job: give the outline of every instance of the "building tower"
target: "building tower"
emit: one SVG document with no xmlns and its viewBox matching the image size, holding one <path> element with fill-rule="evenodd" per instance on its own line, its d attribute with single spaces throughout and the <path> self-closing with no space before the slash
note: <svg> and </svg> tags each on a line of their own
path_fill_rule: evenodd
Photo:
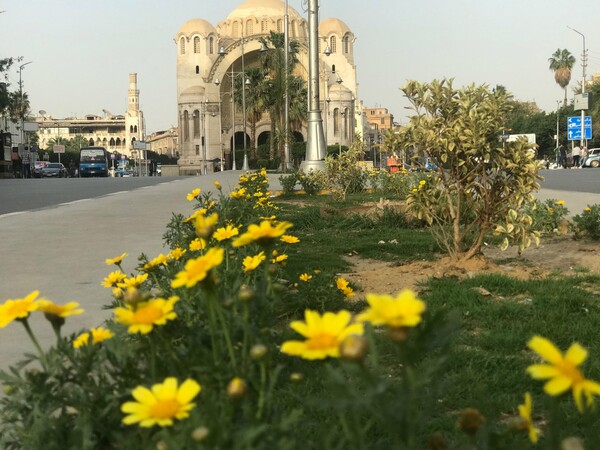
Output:
<svg viewBox="0 0 600 450">
<path fill-rule="evenodd" d="M 143 140 L 144 135 L 143 122 L 143 113 L 139 107 L 139 91 L 137 87 L 137 73 L 129 73 L 128 107 L 125 117 L 126 153 L 130 155 L 133 148 L 133 142 Z"/>
</svg>

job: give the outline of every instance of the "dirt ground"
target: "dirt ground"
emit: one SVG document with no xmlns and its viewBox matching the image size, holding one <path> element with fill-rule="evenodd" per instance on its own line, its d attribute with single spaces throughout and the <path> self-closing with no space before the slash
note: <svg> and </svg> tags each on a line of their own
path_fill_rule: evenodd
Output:
<svg viewBox="0 0 600 450">
<path fill-rule="evenodd" d="M 370 292 L 395 294 L 404 288 L 418 289 L 418 284 L 432 277 L 454 276 L 469 277 L 482 273 L 500 273 L 520 278 L 539 278 L 552 274 L 572 275 L 583 272 L 592 273 L 600 273 L 600 243 L 583 240 L 576 240 L 569 235 L 543 239 L 538 248 L 532 247 L 519 255 L 516 248 L 502 252 L 498 248 L 486 247 L 483 257 L 458 264 L 446 257 L 440 258 L 434 261 L 418 261 L 401 265 L 361 258 L 360 255 L 347 255 L 345 259 L 353 265 L 353 271 L 340 275 L 360 286 L 362 292 Z"/>
<path fill-rule="evenodd" d="M 600 273 L 600 242 L 593 242 L 585 240 L 576 240 L 570 235 L 543 239 L 538 248 L 531 247 L 518 256 L 517 248 L 510 248 L 503 252 L 495 247 L 486 247 L 483 256 L 458 265 L 447 257 L 441 258 L 434 261 L 418 261 L 401 265 L 361 258 L 360 255 L 346 256 L 346 260 L 353 265 L 353 271 L 340 275 L 360 286 L 362 292 L 375 292 L 379 294 L 395 294 L 405 288 L 418 289 L 418 284 L 432 277 L 442 277 L 447 276 L 470 277 L 482 273 L 500 273 L 520 278 L 540 278 L 552 273 L 562 273 L 571 275 L 585 271 L 589 273 Z"/>
</svg>

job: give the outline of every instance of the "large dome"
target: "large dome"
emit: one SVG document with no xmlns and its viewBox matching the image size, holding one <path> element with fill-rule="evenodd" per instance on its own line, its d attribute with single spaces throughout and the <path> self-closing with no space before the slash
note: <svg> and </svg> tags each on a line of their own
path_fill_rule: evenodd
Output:
<svg viewBox="0 0 600 450">
<path fill-rule="evenodd" d="M 349 27 L 342 21 L 336 18 L 330 18 L 320 22 L 319 27 L 319 34 L 325 36 L 334 33 L 342 36 L 347 33 L 352 33 Z"/>
<path fill-rule="evenodd" d="M 285 13 L 285 3 L 281 0 L 247 0 L 234 9 L 228 16 L 226 20 L 243 19 L 250 17 L 282 17 Z M 294 8 L 288 5 L 288 12 L 290 20 L 297 19 L 301 19 L 302 17 Z"/>
<path fill-rule="evenodd" d="M 196 33 L 204 35 L 211 33 L 216 33 L 216 31 L 212 24 L 210 24 L 207 20 L 199 18 L 188 20 L 180 29 L 177 34 L 181 34 L 190 35 Z"/>
</svg>

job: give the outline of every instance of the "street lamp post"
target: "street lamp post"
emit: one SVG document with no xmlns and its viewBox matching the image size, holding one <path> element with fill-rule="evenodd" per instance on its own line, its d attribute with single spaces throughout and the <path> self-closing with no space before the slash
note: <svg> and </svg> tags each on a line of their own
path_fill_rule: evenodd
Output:
<svg viewBox="0 0 600 450">
<path fill-rule="evenodd" d="M 325 143 L 322 119 L 319 102 L 319 75 L 318 42 L 318 0 L 308 0 L 309 30 L 309 103 L 306 158 L 300 167 L 307 172 L 311 170 L 320 170 L 324 168 L 325 148 Z"/>
<path fill-rule="evenodd" d="M 20 115 L 21 123 L 20 138 L 21 144 L 25 145 L 24 144 L 24 118 L 25 114 L 24 105 L 24 98 L 22 86 L 22 69 L 27 65 L 32 63 L 34 61 L 29 61 L 19 66 L 19 85 L 20 109 Z"/>
<path fill-rule="evenodd" d="M 559 146 L 559 116 L 560 106 L 561 100 L 557 100 L 556 125 L 556 147 L 558 150 Z"/>
<path fill-rule="evenodd" d="M 286 0 L 285 3 L 284 30 L 284 44 L 285 48 L 284 53 L 285 93 L 284 120 L 285 120 L 284 129 L 284 150 L 283 173 L 287 172 L 287 168 L 290 162 L 289 136 L 289 94 L 288 89 L 289 55 L 289 33 L 288 4 L 288 0 Z"/>
<path fill-rule="evenodd" d="M 338 95 L 339 99 L 338 106 L 338 112 L 337 119 L 335 116 L 333 120 L 337 120 L 337 125 L 339 136 L 339 155 L 341 158 L 342 148 L 342 137 L 341 122 L 342 124 L 341 118 L 342 114 L 341 101 L 341 85 L 343 81 L 339 75 L 338 76 L 336 82 L 338 85 Z"/>
<path fill-rule="evenodd" d="M 585 42 L 585 35 L 579 31 L 569 26 L 566 27 L 583 37 L 583 42 L 582 65 L 582 94 L 585 94 L 586 74 L 587 58 Z M 587 147 L 587 141 L 585 138 L 585 109 L 581 109 L 581 143 Z"/>
</svg>

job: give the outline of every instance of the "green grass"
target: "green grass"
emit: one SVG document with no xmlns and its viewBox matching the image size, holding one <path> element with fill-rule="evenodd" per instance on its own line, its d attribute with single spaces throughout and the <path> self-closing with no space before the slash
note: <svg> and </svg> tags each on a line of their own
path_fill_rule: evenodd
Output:
<svg viewBox="0 0 600 450">
<path fill-rule="evenodd" d="M 584 375 L 595 380 L 600 379 L 600 350 L 596 345 L 600 340 L 600 293 L 597 288 L 600 278 L 583 270 L 577 276 L 568 277 L 558 274 L 539 279 L 521 280 L 501 275 L 480 275 L 470 279 L 444 278 L 431 279 L 423 288 L 422 297 L 428 305 L 428 316 L 451 315 L 460 317 L 461 327 L 450 350 L 445 355 L 445 368 L 436 383 L 434 410 L 423 432 L 423 438 L 438 430 L 460 443 L 461 435 L 456 426 L 458 412 L 465 407 L 476 407 L 486 418 L 486 432 L 492 432 L 502 420 L 515 415 L 526 391 L 532 392 L 535 410 L 547 411 L 536 417 L 544 422 L 555 401 L 543 393 L 543 382 L 530 379 L 525 369 L 536 360 L 526 344 L 533 335 L 540 335 L 552 340 L 563 352 L 576 340 L 591 352 L 583 368 Z M 411 225 L 400 214 L 377 219 L 347 213 L 343 211 L 365 201 L 364 196 L 341 204 L 328 202 L 326 197 L 303 198 L 304 206 L 281 204 L 280 218 L 294 223 L 293 233 L 300 237 L 301 243 L 289 249 L 290 261 L 286 269 L 288 274 L 302 273 L 308 268 L 322 270 L 309 284 L 300 285 L 296 295 L 297 307 L 287 311 L 291 317 L 300 314 L 304 306 L 331 311 L 349 305 L 341 296 L 331 298 L 331 284 L 335 274 L 350 269 L 342 255 L 352 253 L 367 258 L 396 262 L 433 258 L 438 249 L 428 230 Z M 558 401 L 561 423 L 556 426 L 562 436 L 581 435 L 582 419 L 569 393 Z M 384 342 L 380 355 L 385 371 L 393 375 L 398 359 Z M 587 442 L 600 442 L 600 422 L 591 427 L 587 423 Z M 526 439 L 521 433 L 509 438 L 506 448 L 526 448 Z M 398 245 L 378 245 L 379 240 L 387 242 L 397 239 Z M 476 291 L 477 286 L 487 290 L 493 295 L 485 296 Z M 423 360 L 441 358 L 438 353 L 422 356 Z M 353 309 L 360 310 L 364 305 L 355 303 Z"/>
</svg>

